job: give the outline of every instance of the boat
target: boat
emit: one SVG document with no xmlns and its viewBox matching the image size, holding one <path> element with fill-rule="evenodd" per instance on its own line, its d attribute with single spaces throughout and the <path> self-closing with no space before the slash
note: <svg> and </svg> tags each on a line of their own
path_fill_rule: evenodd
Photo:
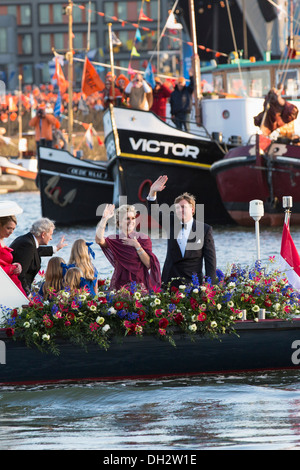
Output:
<svg viewBox="0 0 300 470">
<path fill-rule="evenodd" d="M 7 176 L 6 181 L 16 181 L 15 187 L 12 183 L 7 189 L 7 192 L 18 191 L 36 191 L 37 189 L 36 181 L 37 175 L 37 161 L 36 157 L 25 158 L 11 157 L 10 158 L 6 157 L 0 156 L 0 166 L 3 176 Z"/>
<path fill-rule="evenodd" d="M 176 129 L 151 112 L 124 108 L 112 107 L 105 112 L 103 118 L 106 150 L 108 159 L 108 163 L 115 180 L 116 187 L 114 204 L 117 204 L 120 197 L 125 198 L 129 204 L 145 203 L 151 185 L 161 174 L 167 174 L 169 179 L 168 190 L 160 195 L 160 203 L 172 205 L 177 195 L 186 191 L 195 194 L 198 204 L 204 204 L 205 220 L 209 223 L 230 223 L 230 218 L 226 212 L 221 200 L 214 180 L 209 171 L 212 163 L 218 160 L 223 156 L 225 151 L 222 142 L 209 136 L 203 129 L 202 135 L 197 135 Z"/>
<path fill-rule="evenodd" d="M 267 138 L 267 142 L 258 134 L 256 143 L 231 150 L 222 160 L 213 164 L 210 171 L 215 176 L 220 194 L 225 207 L 232 218 L 238 224 L 244 226 L 250 226 L 254 224 L 249 214 L 249 202 L 257 198 L 264 203 L 264 215 L 261 219 L 260 223 L 265 226 L 282 226 L 284 215 L 281 204 L 282 198 L 287 194 L 291 194 L 293 198 L 294 216 L 293 221 L 294 225 L 300 225 L 300 178 L 300 147 L 283 140 L 272 141 Z"/>
<path fill-rule="evenodd" d="M 175 335 L 176 347 L 164 340 L 154 336 L 147 336 L 140 338 L 133 336 L 113 340 L 108 350 L 100 349 L 98 345 L 90 344 L 86 351 L 66 340 L 59 341 L 60 355 L 42 352 L 35 348 L 28 348 L 25 343 L 7 337 L 4 331 L 0 331 L 0 385 L 21 385 L 66 382 L 91 381 L 107 381 L 185 377 L 190 377 L 205 374 L 222 374 L 265 371 L 300 369 L 300 321 L 259 320 L 259 322 L 241 321 L 236 324 L 236 334 L 224 335 L 220 338 L 212 339 L 197 335 L 192 338 L 183 334 Z"/>
<path fill-rule="evenodd" d="M 100 214 L 97 215 L 97 209 L 102 204 L 112 201 L 114 196 L 114 181 L 111 177 L 106 162 L 102 161 L 83 160 L 73 156 L 69 151 L 64 150 L 41 147 L 39 151 L 38 160 L 39 169 L 38 174 L 38 184 L 40 191 L 42 215 L 55 221 L 57 225 L 66 225 L 82 223 L 93 223 L 99 219 Z"/>
<path fill-rule="evenodd" d="M 130 109 L 125 107 L 111 107 L 104 112 L 103 119 L 106 152 L 108 161 L 107 168 L 115 184 L 113 199 L 105 201 L 118 205 L 121 197 L 131 204 L 144 203 L 151 183 L 161 174 L 168 174 L 168 190 L 160 193 L 160 203 L 172 205 L 176 196 L 186 190 L 196 196 L 197 204 L 204 204 L 204 216 L 207 223 L 214 224 L 231 224 L 237 222 L 235 215 L 228 211 L 228 202 L 223 193 L 223 185 L 216 180 L 214 172 L 216 165 L 237 148 L 247 146 L 250 140 L 258 131 L 252 119 L 262 110 L 265 92 L 272 88 L 280 79 L 284 80 L 285 89 L 290 93 L 297 81 L 300 70 L 300 62 L 297 58 L 291 59 L 289 76 L 284 73 L 281 60 L 272 60 L 270 53 L 266 51 L 264 60 L 245 59 L 236 51 L 230 55 L 228 64 L 219 64 L 215 61 L 209 66 L 201 67 L 201 77 L 193 10 L 194 2 L 189 0 L 191 35 L 194 53 L 193 66 L 195 73 L 195 104 L 188 132 L 176 129 L 168 113 L 166 122 L 150 112 Z M 213 92 L 201 93 L 201 79 L 213 82 Z M 50 216 L 44 196 L 46 180 L 41 178 L 41 190 L 45 216 Z M 80 196 L 87 204 L 90 199 L 88 190 Z M 300 131 L 300 117 L 295 124 L 295 132 Z M 81 213 L 78 212 L 76 222 L 81 223 Z M 295 209 L 299 198 L 294 195 Z M 77 187 L 75 178 L 72 187 Z M 111 66 L 114 75 L 113 59 Z M 60 155 L 62 162 L 64 154 Z M 60 218 L 64 220 L 63 213 Z"/>
</svg>

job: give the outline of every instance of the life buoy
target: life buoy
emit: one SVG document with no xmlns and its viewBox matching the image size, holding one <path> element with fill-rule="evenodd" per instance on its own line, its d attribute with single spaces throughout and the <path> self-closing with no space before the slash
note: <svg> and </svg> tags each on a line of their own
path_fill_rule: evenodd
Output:
<svg viewBox="0 0 300 470">
<path fill-rule="evenodd" d="M 138 192 L 138 197 L 141 202 L 146 202 L 146 198 L 143 198 L 142 193 L 144 188 L 148 183 L 150 188 L 151 184 L 152 186 L 152 181 L 149 179 L 147 179 L 143 181 L 140 185 Z"/>
</svg>

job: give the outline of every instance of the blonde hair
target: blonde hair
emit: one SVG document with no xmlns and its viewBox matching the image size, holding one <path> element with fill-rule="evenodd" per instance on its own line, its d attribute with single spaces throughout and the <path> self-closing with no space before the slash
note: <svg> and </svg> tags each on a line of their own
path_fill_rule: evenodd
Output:
<svg viewBox="0 0 300 470">
<path fill-rule="evenodd" d="M 174 202 L 176 204 L 178 204 L 180 201 L 185 200 L 191 205 L 192 205 L 193 210 L 195 211 L 196 199 L 194 198 L 196 197 L 191 194 L 187 192 L 185 192 L 183 193 L 177 197 L 176 198 Z"/>
<path fill-rule="evenodd" d="M 136 211 L 135 206 L 131 205 L 128 205 L 124 204 L 117 209 L 115 213 L 116 225 L 118 229 L 120 226 L 120 220 L 129 212 L 133 212 L 136 217 Z"/>
<path fill-rule="evenodd" d="M 75 291 L 80 289 L 80 285 L 82 274 L 83 274 L 80 268 L 76 267 L 73 267 L 68 269 L 64 279 L 64 283 L 65 287 L 69 287 L 71 292 L 71 293 Z"/>
<path fill-rule="evenodd" d="M 69 264 L 74 264 L 81 269 L 84 278 L 88 280 L 93 280 L 95 277 L 95 272 L 93 264 L 92 264 L 88 250 L 88 246 L 86 245 L 86 241 L 83 239 L 77 239 L 73 244 L 70 255 Z"/>
<path fill-rule="evenodd" d="M 63 272 L 62 263 L 65 264 L 65 260 L 60 257 L 53 257 L 49 260 L 45 274 L 45 281 L 43 287 L 43 293 L 45 300 L 49 294 L 49 289 L 53 288 L 56 292 L 61 290 L 63 287 Z"/>
</svg>

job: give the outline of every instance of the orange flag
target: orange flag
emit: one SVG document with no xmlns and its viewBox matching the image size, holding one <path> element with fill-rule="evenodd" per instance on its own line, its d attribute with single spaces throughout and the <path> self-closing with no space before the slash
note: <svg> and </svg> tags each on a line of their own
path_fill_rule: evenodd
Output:
<svg viewBox="0 0 300 470">
<path fill-rule="evenodd" d="M 68 82 L 65 78 L 62 68 L 57 57 L 55 59 L 55 72 L 53 76 L 53 79 L 56 79 L 61 94 L 64 94 L 66 91 L 68 87 Z"/>
<path fill-rule="evenodd" d="M 82 92 L 87 96 L 88 96 L 94 93 L 94 92 L 101 91 L 105 88 L 105 85 L 98 74 L 96 70 L 92 64 L 86 56 L 83 70 L 82 83 Z"/>
</svg>

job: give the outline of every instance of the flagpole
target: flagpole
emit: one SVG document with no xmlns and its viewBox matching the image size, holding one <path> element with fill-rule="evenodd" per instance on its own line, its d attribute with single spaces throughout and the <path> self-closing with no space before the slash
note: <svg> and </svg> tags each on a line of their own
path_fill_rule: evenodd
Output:
<svg viewBox="0 0 300 470">
<path fill-rule="evenodd" d="M 284 223 L 288 228 L 289 226 L 291 214 L 291 209 L 293 205 L 293 200 L 291 196 L 283 196 L 282 201 L 283 208 L 285 209 L 285 218 Z"/>
<path fill-rule="evenodd" d="M 112 103 L 114 104 L 115 97 L 115 93 L 114 74 L 114 57 L 113 53 L 112 34 L 112 23 L 108 23 L 109 41 L 110 59 L 111 70 L 112 78 Z"/>
<path fill-rule="evenodd" d="M 19 143 L 18 147 L 19 153 L 19 158 L 22 158 L 22 151 L 20 147 L 20 143 L 22 138 L 22 103 L 21 99 L 22 91 L 22 75 L 20 74 L 18 78 L 19 80 L 19 90 L 18 105 L 19 117 L 18 115 L 19 131 Z"/>
<path fill-rule="evenodd" d="M 69 1 L 68 6 L 66 10 L 68 17 L 68 37 L 69 49 L 67 53 L 68 67 L 68 79 L 69 83 L 68 90 L 68 95 L 69 99 L 68 106 L 68 143 L 69 151 L 72 152 L 73 142 L 73 33 L 72 29 L 73 21 L 73 4 L 72 0 L 67 0 Z"/>
<path fill-rule="evenodd" d="M 201 123 L 200 102 L 202 97 L 201 92 L 201 85 L 200 62 L 200 58 L 198 52 L 197 39 L 196 30 L 195 15 L 195 11 L 194 0 L 189 0 L 189 10 L 191 33 L 191 37 L 193 45 L 193 69 L 195 84 L 195 114 L 196 124 L 200 127 Z"/>
</svg>

